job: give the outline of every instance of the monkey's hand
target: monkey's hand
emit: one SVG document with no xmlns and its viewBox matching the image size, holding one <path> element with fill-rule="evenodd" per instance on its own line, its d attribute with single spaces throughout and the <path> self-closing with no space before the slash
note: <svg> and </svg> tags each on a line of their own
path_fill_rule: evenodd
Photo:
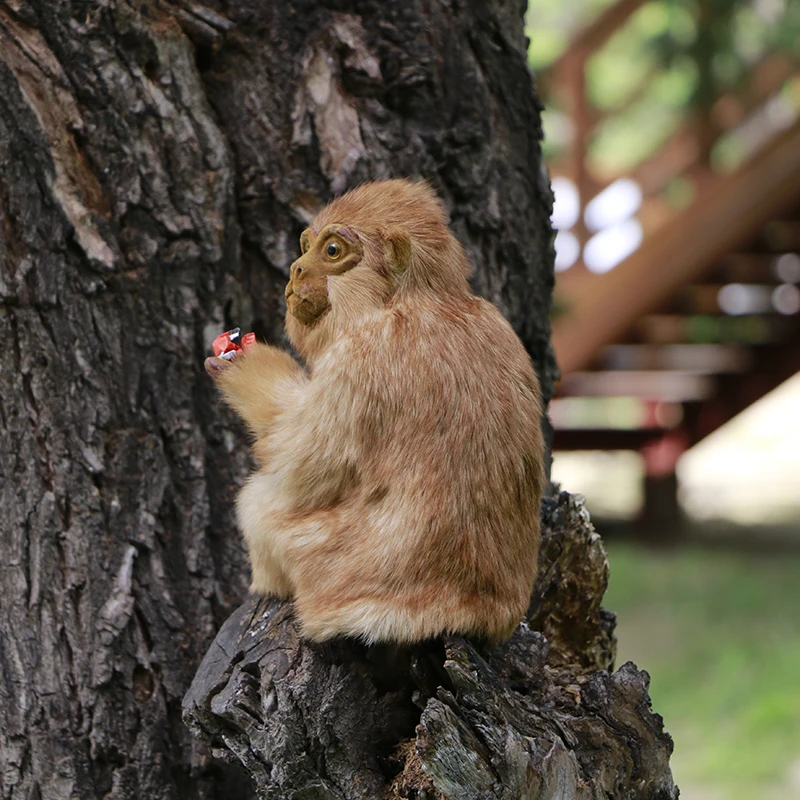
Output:
<svg viewBox="0 0 800 800">
<path fill-rule="evenodd" d="M 206 358 L 204 364 L 207 374 L 216 379 L 220 376 L 223 370 L 231 364 L 231 362 L 240 354 L 236 353 L 231 358 L 224 358 L 217 356 Z"/>
<path fill-rule="evenodd" d="M 257 440 L 269 433 L 276 415 L 293 402 L 296 394 L 307 381 L 303 370 L 290 354 L 270 345 L 255 343 L 245 351 L 236 353 L 231 359 L 214 356 L 205 360 L 205 370 L 212 376 L 227 402 L 246 423 Z"/>
</svg>

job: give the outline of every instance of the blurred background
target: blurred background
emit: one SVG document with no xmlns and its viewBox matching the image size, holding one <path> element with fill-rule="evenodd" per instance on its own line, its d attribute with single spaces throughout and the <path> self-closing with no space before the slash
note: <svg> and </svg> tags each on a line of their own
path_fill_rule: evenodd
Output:
<svg viewBox="0 0 800 800">
<path fill-rule="evenodd" d="M 555 431 L 554 480 L 585 496 L 596 525 L 607 541 L 612 575 L 605 605 L 619 615 L 619 664 L 631 658 L 652 674 L 652 702 L 676 740 L 673 774 L 688 800 L 800 798 L 800 4 L 794 0 L 531 0 L 528 14 L 529 54 L 544 102 L 545 150 L 553 183 L 557 258 L 553 340 L 563 375 L 551 408 Z"/>
</svg>

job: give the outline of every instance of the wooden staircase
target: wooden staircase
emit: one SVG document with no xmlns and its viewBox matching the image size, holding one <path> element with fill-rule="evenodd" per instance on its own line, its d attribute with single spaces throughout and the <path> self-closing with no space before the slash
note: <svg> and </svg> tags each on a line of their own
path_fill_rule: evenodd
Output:
<svg viewBox="0 0 800 800">
<path fill-rule="evenodd" d="M 586 62 L 630 19 L 642 0 L 623 0 L 611 6 L 587 28 L 543 78 L 544 92 L 569 111 L 574 133 L 571 142 L 551 164 L 551 176 L 569 179 L 577 189 L 580 213 L 571 233 L 583 248 L 591 237 L 582 214 L 593 197 L 622 177 L 634 181 L 643 195 L 636 216 L 643 232 L 640 246 L 629 256 L 603 275 L 590 272 L 581 259 L 557 275 L 553 343 L 563 375 L 552 407 L 556 450 L 633 449 L 644 453 L 648 475 L 673 483 L 677 457 L 800 369 L 800 121 L 791 109 L 800 107 L 800 64 L 785 55 L 770 54 L 754 65 L 745 86 L 714 98 L 707 108 L 687 110 L 684 124 L 651 156 L 623 174 L 597 174 L 587 155 L 594 131 L 603 117 L 586 101 Z M 711 154 L 718 142 L 740 136 L 749 150 L 735 169 L 713 169 Z M 677 179 L 690 189 L 691 201 L 681 209 L 666 201 L 666 188 Z M 792 102 L 777 115 L 775 104 L 788 96 Z"/>
</svg>

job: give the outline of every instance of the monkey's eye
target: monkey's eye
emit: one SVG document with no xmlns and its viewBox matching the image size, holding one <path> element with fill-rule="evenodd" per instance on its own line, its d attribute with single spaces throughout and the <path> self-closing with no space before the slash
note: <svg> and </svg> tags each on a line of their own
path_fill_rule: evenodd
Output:
<svg viewBox="0 0 800 800">
<path fill-rule="evenodd" d="M 307 240 L 303 240 L 301 243 L 301 253 L 303 254 L 307 253 L 310 248 L 309 249 L 309 244 Z"/>
<path fill-rule="evenodd" d="M 342 248 L 340 244 L 336 242 L 330 242 L 326 247 L 326 253 L 329 258 L 333 260 L 337 259 L 341 256 L 342 252 Z"/>
</svg>

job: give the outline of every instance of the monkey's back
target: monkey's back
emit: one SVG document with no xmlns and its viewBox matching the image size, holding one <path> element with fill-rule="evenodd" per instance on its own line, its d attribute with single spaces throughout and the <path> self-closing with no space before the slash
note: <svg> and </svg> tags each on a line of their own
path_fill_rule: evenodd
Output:
<svg viewBox="0 0 800 800">
<path fill-rule="evenodd" d="M 308 573 L 326 592 L 297 592 L 299 610 L 333 628 L 342 625 L 371 639 L 412 640 L 454 631 L 500 639 L 510 634 L 527 607 L 536 571 L 539 537 L 539 504 L 544 481 L 538 383 L 527 353 L 508 323 L 490 303 L 474 297 L 453 300 L 399 301 L 367 320 L 337 344 L 336 363 L 345 358 L 353 367 L 348 374 L 362 376 L 358 385 L 342 386 L 353 407 L 357 473 L 348 492 L 327 515 L 331 542 Z"/>
</svg>

